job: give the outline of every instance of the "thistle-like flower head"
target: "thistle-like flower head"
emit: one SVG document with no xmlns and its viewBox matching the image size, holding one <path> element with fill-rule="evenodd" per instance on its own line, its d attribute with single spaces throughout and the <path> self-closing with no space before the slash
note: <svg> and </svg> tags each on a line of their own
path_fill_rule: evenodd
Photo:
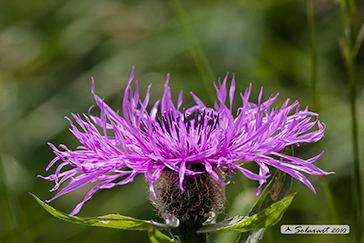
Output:
<svg viewBox="0 0 364 243">
<path fill-rule="evenodd" d="M 48 166 L 47 170 L 58 161 L 61 161 L 54 174 L 42 178 L 56 182 L 51 191 L 57 190 L 63 182 L 67 185 L 47 202 L 92 182 L 98 182 L 87 194 L 81 203 L 76 206 L 71 215 L 78 213 L 82 206 L 99 189 L 107 189 L 132 182 L 136 175 L 143 174 L 150 184 L 150 193 L 157 198 L 154 185 L 166 170 L 179 188 L 179 193 L 184 194 L 184 182 L 189 178 L 196 178 L 204 173 L 220 184 L 228 184 L 221 175 L 222 170 L 231 178 L 233 172 L 239 171 L 248 178 L 259 182 L 258 194 L 269 176 L 269 168 L 274 167 L 290 175 L 305 184 L 314 192 L 316 191 L 310 182 L 301 172 L 314 175 L 323 175 L 330 174 L 311 164 L 321 157 L 323 153 L 309 159 L 303 159 L 283 154 L 281 151 L 288 145 L 298 145 L 303 142 L 316 142 L 324 136 L 325 125 L 318 120 L 318 114 L 308 111 L 307 107 L 301 111 L 297 100 L 290 105 L 288 98 L 280 108 L 271 106 L 276 101 L 278 94 L 262 102 L 263 89 L 260 91 L 257 104 L 249 102 L 252 85 L 239 95 L 243 105 L 236 111 L 232 111 L 235 88 L 235 79 L 233 75 L 229 90 L 227 84 L 228 75 L 216 85 L 217 99 L 213 108 L 207 106 L 195 95 L 191 92 L 196 104 L 189 108 L 182 108 L 182 90 L 179 95 L 177 105 L 173 105 L 169 83 L 169 75 L 167 75 L 163 97 L 148 110 L 151 84 L 149 86 L 144 99 L 140 99 L 137 82 L 133 91 L 131 86 L 134 75 L 134 67 L 125 92 L 121 112 L 114 111 L 99 97 L 95 94 L 95 85 L 93 79 L 91 91 L 101 112 L 100 116 L 86 115 L 72 114 L 74 120 L 68 119 L 71 125 L 70 130 L 82 145 L 73 151 L 64 145 L 60 145 L 61 150 L 50 144 L 56 156 Z M 245 161 L 253 161 L 259 165 L 259 173 L 254 173 L 243 167 Z"/>
</svg>

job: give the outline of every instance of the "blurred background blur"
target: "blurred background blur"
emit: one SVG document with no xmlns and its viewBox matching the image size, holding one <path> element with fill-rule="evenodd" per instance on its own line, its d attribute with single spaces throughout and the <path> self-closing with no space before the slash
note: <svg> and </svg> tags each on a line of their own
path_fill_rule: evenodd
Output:
<svg viewBox="0 0 364 243">
<path fill-rule="evenodd" d="M 310 45 L 306 11 L 306 0 L 217 1 L 105 0 L 1 0 L 0 5 L 0 207 L 0 242 L 148 242 L 147 233 L 91 227 L 69 223 L 55 218 L 42 209 L 27 192 L 32 192 L 43 200 L 53 197 L 55 193 L 49 193 L 54 184 L 35 176 L 53 173 L 56 166 L 46 173 L 45 168 L 54 157 L 52 150 L 46 143 L 63 144 L 74 149 L 80 144 L 68 130 L 69 124 L 64 117 L 74 113 L 87 113 L 88 108 L 95 104 L 90 91 L 92 75 L 96 82 L 96 93 L 116 110 L 120 109 L 123 93 L 133 65 L 143 97 L 149 83 L 153 83 L 150 104 L 161 98 L 166 74 L 171 73 L 170 84 L 175 101 L 180 90 L 184 89 L 184 104 L 187 108 L 194 103 L 188 92 L 192 91 L 208 105 L 212 105 L 215 94 L 212 83 L 227 73 L 235 73 L 238 93 L 253 83 L 252 103 L 256 101 L 260 87 L 264 85 L 264 98 L 279 92 L 278 107 L 287 98 L 300 101 L 302 109 L 308 105 L 314 110 L 310 69 Z M 338 40 L 342 33 L 339 6 L 335 0 L 316 0 L 315 6 L 320 118 L 328 127 L 321 145 L 326 153 L 319 162 L 324 170 L 337 172 L 327 178 L 336 204 L 336 220 L 325 195 L 322 183 L 318 177 L 308 176 L 317 190 L 316 195 L 300 182 L 294 181 L 291 192 L 299 192 L 280 223 L 267 230 L 263 242 L 351 242 L 353 234 L 343 237 L 332 235 L 280 235 L 280 224 L 332 224 L 353 225 L 352 179 L 353 163 L 348 82 L 339 47 Z M 148 190 L 144 177 L 140 175 L 132 184 L 98 192 L 85 204 L 79 215 L 86 217 L 114 213 L 162 222 L 148 201 Z M 247 213 L 254 202 L 257 183 L 249 181 L 238 173 L 233 178 L 235 183 L 228 185 L 226 211 L 222 218 Z M 360 51 L 356 62 L 361 138 L 364 130 L 364 50 Z M 51 205 L 61 211 L 69 213 L 83 197 L 89 188 L 84 188 L 53 201 Z M 309 158 L 319 153 L 316 144 L 301 145 L 294 153 L 298 157 Z M 364 20 L 364 1 L 357 1 L 357 17 L 353 25 L 353 33 L 357 33 Z M 210 236 L 211 242 L 233 242 L 239 236 L 233 232 Z M 235 108 L 241 104 L 236 93 Z"/>
</svg>

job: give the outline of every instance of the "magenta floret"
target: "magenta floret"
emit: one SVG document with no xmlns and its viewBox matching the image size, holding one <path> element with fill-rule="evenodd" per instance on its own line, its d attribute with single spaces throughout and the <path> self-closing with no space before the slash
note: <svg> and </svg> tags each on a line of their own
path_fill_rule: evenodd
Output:
<svg viewBox="0 0 364 243">
<path fill-rule="evenodd" d="M 213 108 L 208 107 L 195 95 L 190 92 L 197 105 L 182 109 L 182 90 L 178 98 L 177 107 L 172 102 L 168 73 L 163 98 L 157 101 L 149 111 L 147 110 L 150 94 L 150 84 L 143 100 L 139 98 L 138 83 L 133 93 L 131 86 L 134 75 L 134 67 L 123 97 L 122 116 L 113 110 L 99 97 L 95 93 L 95 85 L 93 79 L 91 91 L 101 112 L 99 118 L 90 114 L 91 107 L 87 115 L 72 114 L 73 120 L 67 118 L 71 126 L 70 130 L 82 145 L 73 151 L 60 144 L 61 151 L 49 143 L 57 157 L 51 161 L 46 170 L 60 161 L 55 173 L 41 178 L 56 182 L 51 191 L 57 190 L 62 182 L 67 185 L 47 202 L 92 182 L 99 182 L 87 194 L 81 203 L 72 211 L 71 215 L 77 214 L 85 202 L 90 199 L 97 190 L 126 184 L 133 181 L 136 175 L 143 174 L 150 183 L 150 191 L 155 196 L 153 185 L 160 176 L 162 171 L 167 168 L 174 172 L 174 176 L 178 176 L 179 186 L 183 194 L 183 182 L 186 177 L 191 177 L 207 172 L 218 182 L 227 183 L 220 179 L 217 169 L 222 169 L 231 176 L 231 172 L 238 170 L 248 178 L 259 182 L 258 195 L 262 186 L 270 175 L 269 166 L 274 167 L 290 175 L 303 183 L 315 192 L 314 188 L 310 182 L 301 172 L 314 175 L 326 175 L 334 172 L 326 172 L 311 164 L 322 156 L 323 152 L 316 156 L 306 160 L 284 154 L 280 152 L 288 145 L 298 145 L 303 142 L 315 143 L 324 136 L 325 125 L 318 120 L 318 114 L 308 111 L 307 107 L 301 111 L 298 100 L 289 105 L 288 98 L 280 108 L 272 106 L 279 95 L 271 96 L 267 101 L 262 102 L 263 87 L 260 91 L 257 104 L 249 102 L 252 85 L 240 94 L 243 103 L 234 116 L 232 107 L 235 89 L 235 77 L 233 76 L 229 91 L 227 89 L 227 74 L 222 83 L 215 84 L 218 99 Z M 259 175 L 244 168 L 244 161 L 254 161 L 260 166 Z M 225 106 L 227 97 L 229 101 L 229 107 Z M 67 165 L 66 170 L 61 170 Z M 316 126 L 316 130 L 311 129 Z"/>
</svg>

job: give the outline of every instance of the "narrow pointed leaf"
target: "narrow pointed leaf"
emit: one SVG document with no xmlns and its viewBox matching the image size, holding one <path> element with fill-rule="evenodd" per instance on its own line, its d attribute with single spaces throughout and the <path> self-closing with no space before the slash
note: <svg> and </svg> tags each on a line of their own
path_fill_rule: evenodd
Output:
<svg viewBox="0 0 364 243">
<path fill-rule="evenodd" d="M 238 243 L 259 243 L 262 239 L 265 232 L 267 228 L 263 228 L 261 229 L 253 230 L 246 232 L 242 233 L 240 237 L 237 242 Z"/>
<path fill-rule="evenodd" d="M 361 27 L 361 28 L 357 36 L 354 47 L 353 46 L 352 56 L 355 58 L 357 55 L 362 45 L 364 38 L 364 23 Z"/>
<path fill-rule="evenodd" d="M 250 211 L 248 215 L 251 216 L 265 209 L 269 206 L 285 197 L 288 193 L 291 187 L 292 183 L 292 177 L 289 175 L 277 169 L 270 183 L 266 187 L 253 207 Z M 263 237 L 264 231 L 265 233 L 266 228 L 262 229 L 254 230 L 242 233 L 237 243 L 258 243 Z"/>
<path fill-rule="evenodd" d="M 292 184 L 292 177 L 289 175 L 277 169 L 272 179 L 266 187 L 255 204 L 250 211 L 248 215 L 250 216 L 259 212 L 263 210 L 269 206 L 285 197 L 288 193 L 291 188 Z M 264 233 L 266 229 L 262 229 L 254 230 L 242 233 L 238 239 L 237 243 L 256 243 L 260 242 L 263 237 Z M 284 149 L 283 153 L 287 155 L 293 155 L 293 150 L 292 146 L 288 146 Z"/>
<path fill-rule="evenodd" d="M 233 231 L 238 232 L 245 232 L 251 230 L 264 228 L 272 226 L 279 221 L 290 204 L 295 194 L 292 194 L 281 200 L 273 204 L 264 210 L 260 212 L 249 217 L 238 216 L 231 219 L 220 222 L 215 224 L 207 225 L 203 226 L 200 230 L 196 231 L 199 233 L 205 233 Z"/>
<path fill-rule="evenodd" d="M 250 216 L 259 212 L 263 210 L 274 203 L 284 198 L 288 193 L 291 187 L 292 183 L 292 177 L 289 175 L 279 170 L 276 170 L 275 174 L 270 182 L 266 187 L 261 195 L 249 213 L 249 217 Z"/>
<path fill-rule="evenodd" d="M 47 204 L 41 200 L 35 195 L 30 193 L 43 208 L 48 212 L 54 216 L 60 219 L 70 222 L 89 225 L 94 226 L 114 228 L 120 229 L 133 230 L 148 230 L 150 226 L 160 230 L 170 228 L 172 227 L 164 224 L 157 223 L 153 221 L 140 220 L 125 216 L 122 216 L 118 214 L 114 214 L 96 217 L 91 217 L 83 218 L 75 216 L 71 216 L 55 209 Z"/>
<path fill-rule="evenodd" d="M 149 238 L 151 243 L 173 243 L 173 240 L 171 239 L 167 236 L 158 230 L 152 227 L 151 226 L 148 230 Z"/>
</svg>

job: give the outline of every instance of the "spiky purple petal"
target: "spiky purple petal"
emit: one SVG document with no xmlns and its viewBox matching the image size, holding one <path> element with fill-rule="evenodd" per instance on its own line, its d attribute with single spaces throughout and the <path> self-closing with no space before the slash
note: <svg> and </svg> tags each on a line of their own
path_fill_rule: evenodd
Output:
<svg viewBox="0 0 364 243">
<path fill-rule="evenodd" d="M 72 114 L 73 119 L 67 118 L 70 123 L 70 130 L 82 145 L 73 151 L 60 144 L 61 151 L 49 143 L 56 156 L 48 165 L 47 170 L 57 162 L 61 161 L 53 175 L 41 178 L 54 181 L 55 185 L 51 191 L 57 190 L 62 183 L 67 183 L 50 201 L 90 183 L 98 182 L 72 212 L 71 215 L 77 214 L 83 205 L 88 200 L 100 189 L 107 189 L 132 182 L 136 175 L 143 174 L 150 183 L 150 192 L 155 196 L 153 185 L 161 175 L 162 171 L 167 168 L 173 171 L 182 193 L 184 189 L 184 181 L 186 177 L 192 177 L 207 172 L 218 182 L 226 184 L 217 173 L 218 168 L 226 171 L 230 176 L 237 170 L 248 178 L 259 182 L 257 196 L 270 174 L 269 166 L 282 170 L 303 183 L 315 192 L 314 188 L 310 182 L 301 172 L 314 175 L 325 175 L 330 174 L 311 164 L 321 157 L 323 153 L 306 160 L 280 153 L 287 145 L 298 145 L 304 142 L 316 142 L 324 136 L 325 125 L 318 120 L 318 114 L 308 111 L 307 107 L 302 111 L 297 100 L 290 105 L 288 98 L 281 107 L 271 107 L 277 98 L 278 94 L 263 102 L 263 87 L 260 91 L 257 104 L 249 102 L 252 87 L 251 83 L 241 96 L 242 106 L 233 114 L 233 102 L 235 90 L 235 76 L 233 76 L 230 88 L 227 87 L 227 74 L 222 83 L 218 80 L 218 85 L 214 84 L 217 92 L 217 100 L 212 108 L 207 107 L 194 93 L 190 93 L 196 105 L 180 110 L 182 106 L 182 90 L 178 97 L 177 108 L 173 105 L 168 73 L 162 100 L 156 102 L 148 113 L 150 94 L 150 84 L 143 101 L 139 96 L 137 81 L 134 92 L 131 87 L 135 71 L 134 66 L 125 91 L 122 106 L 122 116 L 110 108 L 95 92 L 95 83 L 92 78 L 91 91 L 101 112 L 99 117 L 90 114 L 91 107 L 87 115 Z M 255 161 L 260 167 L 258 174 L 245 169 L 243 161 Z M 227 97 L 229 107 L 225 105 Z M 157 111 L 160 104 L 160 112 Z"/>
</svg>

